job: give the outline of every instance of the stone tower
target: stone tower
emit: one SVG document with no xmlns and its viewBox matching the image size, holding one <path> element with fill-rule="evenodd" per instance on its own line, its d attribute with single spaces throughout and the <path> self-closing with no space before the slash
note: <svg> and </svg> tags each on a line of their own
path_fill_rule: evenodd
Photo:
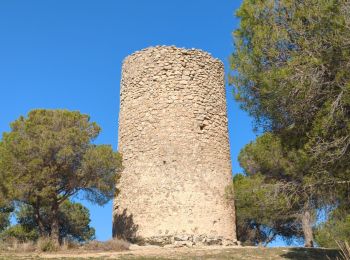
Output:
<svg viewBox="0 0 350 260">
<path fill-rule="evenodd" d="M 120 97 L 119 132 L 119 150 L 122 154 L 124 169 L 117 186 L 119 193 L 114 202 L 113 235 L 131 240 L 139 239 L 149 243 L 164 244 L 182 241 L 198 244 L 225 244 L 229 241 L 236 242 L 235 218 L 234 206 L 226 201 L 224 195 L 226 186 L 231 183 L 231 170 L 224 79 L 224 69 L 221 61 L 200 50 L 161 46 L 148 48 L 134 53 L 126 58 L 123 64 Z"/>
</svg>

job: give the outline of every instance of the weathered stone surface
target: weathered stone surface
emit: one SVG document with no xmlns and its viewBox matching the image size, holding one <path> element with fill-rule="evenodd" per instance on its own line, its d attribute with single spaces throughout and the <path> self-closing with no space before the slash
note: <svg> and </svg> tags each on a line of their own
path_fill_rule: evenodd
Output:
<svg viewBox="0 0 350 260">
<path fill-rule="evenodd" d="M 124 60 L 122 74 L 120 98 L 119 131 L 119 150 L 122 154 L 124 169 L 118 187 L 120 192 L 114 203 L 114 218 L 113 235 L 131 240 L 162 245 L 178 243 L 188 246 L 196 244 L 222 244 L 222 240 L 236 242 L 235 220 L 233 204 L 228 204 L 224 197 L 225 187 L 231 183 L 231 169 L 227 122 L 223 63 L 207 53 L 199 50 L 160 46 L 148 48 L 134 53 Z"/>
<path fill-rule="evenodd" d="M 175 241 L 174 243 L 175 247 L 185 247 L 183 246 L 190 247 L 191 247 L 195 244 L 191 241 Z"/>
</svg>

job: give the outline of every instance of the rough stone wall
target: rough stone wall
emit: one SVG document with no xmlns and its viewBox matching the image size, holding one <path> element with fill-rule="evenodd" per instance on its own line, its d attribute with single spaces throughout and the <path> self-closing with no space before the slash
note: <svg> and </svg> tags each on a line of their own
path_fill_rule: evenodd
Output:
<svg viewBox="0 0 350 260">
<path fill-rule="evenodd" d="M 122 154 L 124 169 L 117 187 L 120 191 L 114 202 L 114 221 L 113 230 L 114 236 L 130 239 L 140 238 L 151 243 L 172 243 L 176 240 L 188 240 L 192 243 L 220 243 L 224 241 L 236 241 L 235 219 L 234 208 L 224 198 L 225 187 L 231 183 L 231 170 L 224 81 L 224 69 L 221 61 L 200 50 L 159 46 L 149 48 L 136 52 L 125 59 L 123 65 L 120 98 L 119 131 L 119 150 Z"/>
</svg>

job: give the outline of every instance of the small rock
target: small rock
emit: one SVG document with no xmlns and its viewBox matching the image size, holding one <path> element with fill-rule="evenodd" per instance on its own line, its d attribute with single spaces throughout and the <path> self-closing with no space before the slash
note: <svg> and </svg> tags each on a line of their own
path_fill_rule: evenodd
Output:
<svg viewBox="0 0 350 260">
<path fill-rule="evenodd" d="M 174 236 L 174 240 L 177 241 L 186 241 L 190 240 L 190 236 L 183 234 L 178 235 Z"/>
<path fill-rule="evenodd" d="M 225 246 L 233 246 L 234 245 L 233 241 L 232 241 L 228 239 L 224 239 L 222 242 L 222 245 Z"/>
<path fill-rule="evenodd" d="M 186 246 L 187 247 L 191 247 L 193 246 L 193 242 L 191 241 L 175 241 L 174 246 L 177 247 L 182 247 Z"/>
<path fill-rule="evenodd" d="M 186 244 L 187 247 L 191 247 L 195 244 L 191 241 L 186 241 L 185 240 Z"/>
</svg>

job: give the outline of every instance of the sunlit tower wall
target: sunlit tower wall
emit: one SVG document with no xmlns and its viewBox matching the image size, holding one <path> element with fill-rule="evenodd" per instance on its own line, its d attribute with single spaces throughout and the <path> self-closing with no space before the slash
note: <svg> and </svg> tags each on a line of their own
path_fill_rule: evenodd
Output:
<svg viewBox="0 0 350 260">
<path fill-rule="evenodd" d="M 225 187 L 231 183 L 232 179 L 228 133 L 227 115 L 223 63 L 202 50 L 160 46 L 145 49 L 128 56 L 123 62 L 120 98 L 118 149 L 123 155 L 123 171 L 117 185 L 119 192 L 114 202 L 113 219 L 113 236 L 159 244 L 173 243 L 178 240 L 187 240 L 195 244 L 236 242 L 236 237 L 234 205 L 225 199 Z"/>
</svg>

